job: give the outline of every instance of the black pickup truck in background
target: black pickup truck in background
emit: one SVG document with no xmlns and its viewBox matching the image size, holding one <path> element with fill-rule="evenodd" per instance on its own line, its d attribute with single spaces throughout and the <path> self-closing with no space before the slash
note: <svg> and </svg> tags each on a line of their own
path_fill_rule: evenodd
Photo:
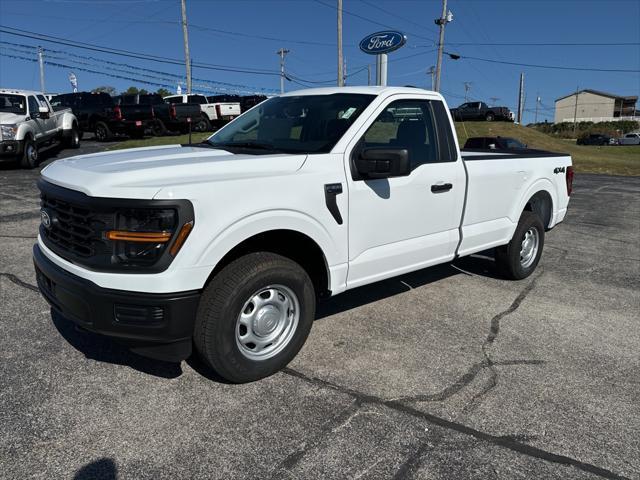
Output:
<svg viewBox="0 0 640 480">
<path fill-rule="evenodd" d="M 154 136 L 161 136 L 170 131 L 179 131 L 183 133 L 188 131 L 190 122 L 195 123 L 201 115 L 200 105 L 193 103 L 169 104 L 158 94 L 134 94 L 130 95 L 121 95 L 113 99 L 119 105 L 123 107 L 134 106 L 150 106 L 154 114 L 154 121 L 151 122 L 150 127 L 151 131 Z"/>
<path fill-rule="evenodd" d="M 482 120 L 489 121 L 499 120 L 506 121 L 513 121 L 513 113 L 506 107 L 489 107 L 485 102 L 468 102 L 450 110 L 452 116 L 455 121 Z"/>
<path fill-rule="evenodd" d="M 102 141 L 110 140 L 116 134 L 124 134 L 134 138 L 139 138 L 143 137 L 146 129 L 150 127 L 154 119 L 153 107 L 145 105 L 117 105 L 111 96 L 106 93 L 79 92 L 53 96 L 51 102 L 52 108 L 71 108 L 78 121 L 81 132 L 93 132 L 97 140 Z"/>
</svg>

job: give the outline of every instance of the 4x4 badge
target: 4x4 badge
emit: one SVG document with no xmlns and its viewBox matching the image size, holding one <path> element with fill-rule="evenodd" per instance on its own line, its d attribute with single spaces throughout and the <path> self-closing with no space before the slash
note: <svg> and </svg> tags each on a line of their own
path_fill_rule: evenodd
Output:
<svg viewBox="0 0 640 480">
<path fill-rule="evenodd" d="M 565 172 L 565 167 L 556 167 L 554 170 L 554 174 L 563 173 Z"/>
</svg>

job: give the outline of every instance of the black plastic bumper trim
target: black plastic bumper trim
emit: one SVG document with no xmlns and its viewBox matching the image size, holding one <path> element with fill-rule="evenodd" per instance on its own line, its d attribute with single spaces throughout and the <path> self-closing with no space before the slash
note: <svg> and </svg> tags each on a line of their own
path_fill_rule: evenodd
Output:
<svg viewBox="0 0 640 480">
<path fill-rule="evenodd" d="M 177 361 L 188 358 L 191 352 L 191 340 L 201 291 L 193 291 L 163 294 L 133 292 L 103 288 L 90 281 L 74 275 L 59 267 L 45 256 L 36 243 L 33 249 L 33 257 L 39 290 L 50 305 L 61 315 L 84 329 L 111 337 L 125 344 L 133 350 L 143 355 L 162 360 Z M 115 313 L 116 306 L 129 305 L 139 308 L 144 306 L 161 308 L 163 312 L 162 321 L 126 324 L 117 320 Z"/>
</svg>

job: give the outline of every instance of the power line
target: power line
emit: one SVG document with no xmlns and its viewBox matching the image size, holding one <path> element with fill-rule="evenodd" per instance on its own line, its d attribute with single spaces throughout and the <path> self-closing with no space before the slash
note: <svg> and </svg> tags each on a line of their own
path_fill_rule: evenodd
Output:
<svg viewBox="0 0 640 480">
<path fill-rule="evenodd" d="M 586 67 L 575 67 L 551 65 L 532 64 L 498 60 L 457 54 L 447 52 L 443 52 L 449 55 L 453 55 L 459 58 L 464 59 L 474 60 L 507 65 L 520 66 L 535 68 L 554 69 L 560 70 L 583 71 L 606 72 L 633 73 L 640 73 L 640 70 L 622 69 L 606 69 Z"/>
<path fill-rule="evenodd" d="M 640 42 L 628 42 L 582 43 L 566 43 L 536 42 L 532 43 L 524 42 L 507 43 L 493 42 L 489 43 L 471 42 L 448 42 L 449 45 L 462 46 L 534 46 L 538 47 L 543 46 L 551 46 L 555 47 L 570 46 L 583 47 L 590 46 L 588 47 L 599 46 L 636 46 L 640 45 Z"/>
<path fill-rule="evenodd" d="M 365 0 L 361 0 L 361 2 L 386 14 L 407 22 L 413 25 L 423 29 L 427 30 L 432 33 L 438 33 L 428 29 L 423 25 L 417 23 L 410 19 L 400 16 L 393 12 L 387 10 L 377 5 L 372 3 Z"/>
<path fill-rule="evenodd" d="M 376 21 L 359 14 L 349 11 L 343 8 L 342 11 L 343 13 L 351 16 L 382 27 L 389 29 L 393 29 L 394 27 Z M 412 32 L 407 31 L 405 32 L 417 38 L 430 41 L 431 42 L 435 42 L 435 40 L 431 38 L 420 35 Z M 322 0 L 314 0 L 315 2 L 328 8 L 337 9 L 337 7 L 331 4 L 324 3 Z"/>
</svg>

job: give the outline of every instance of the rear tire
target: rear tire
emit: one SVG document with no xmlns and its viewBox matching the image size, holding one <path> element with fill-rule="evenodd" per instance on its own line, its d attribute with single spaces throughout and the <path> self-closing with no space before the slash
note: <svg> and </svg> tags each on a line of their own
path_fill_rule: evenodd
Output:
<svg viewBox="0 0 640 480">
<path fill-rule="evenodd" d="M 507 245 L 496 248 L 495 259 L 498 270 L 506 277 L 510 279 L 517 280 L 524 279 L 531 275 L 536 268 L 542 254 L 544 243 L 544 236 L 545 232 L 543 223 L 538 215 L 529 211 L 524 211 L 521 216 L 512 239 Z"/>
<path fill-rule="evenodd" d="M 192 131 L 199 132 L 204 132 L 211 131 L 212 127 L 211 128 L 211 123 L 208 118 L 204 115 L 201 115 L 198 119 L 197 121 L 192 124 Z"/>
<path fill-rule="evenodd" d="M 163 136 L 167 133 L 167 129 L 162 120 L 158 119 L 153 123 L 151 127 L 151 131 L 153 135 L 153 136 L 158 137 Z"/>
<path fill-rule="evenodd" d="M 311 279 L 302 267 L 288 258 L 268 252 L 249 253 L 232 262 L 221 270 L 204 290 L 199 304 L 194 335 L 195 348 L 204 363 L 226 380 L 236 383 L 250 382 L 272 375 L 286 366 L 298 353 L 309 334 L 315 315 L 315 293 Z"/>
<path fill-rule="evenodd" d="M 487 113 L 485 119 L 486 121 L 491 122 L 489 121 L 494 121 L 495 117 L 496 116 L 492 113 Z"/>
<path fill-rule="evenodd" d="M 35 142 L 30 136 L 27 136 L 24 141 L 22 157 L 21 155 L 20 160 L 20 167 L 27 169 L 32 169 L 38 166 L 39 160 L 39 156 L 37 144 Z"/>
<path fill-rule="evenodd" d="M 104 142 L 108 141 L 113 138 L 113 134 L 105 122 L 97 122 L 95 128 L 95 137 L 97 141 Z"/>
<path fill-rule="evenodd" d="M 77 128 L 78 127 L 72 127 L 70 134 L 66 137 L 64 143 L 67 148 L 76 149 L 80 147 L 80 133 Z"/>
</svg>

